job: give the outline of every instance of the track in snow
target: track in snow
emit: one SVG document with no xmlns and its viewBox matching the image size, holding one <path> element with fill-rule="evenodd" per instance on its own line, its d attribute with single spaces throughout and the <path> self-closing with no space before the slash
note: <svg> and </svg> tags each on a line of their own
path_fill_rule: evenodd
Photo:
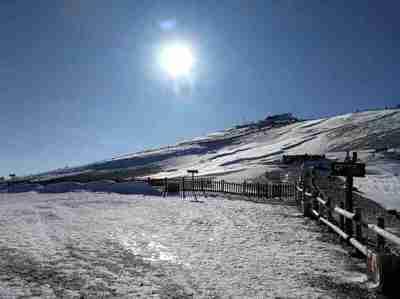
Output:
<svg viewBox="0 0 400 299">
<path fill-rule="evenodd" d="M 208 198 L 202 203 L 194 203 L 174 198 L 162 199 L 154 197 L 81 192 L 50 195 L 31 192 L 16 194 L 0 194 L 0 298 L 21 298 L 25 297 L 56 298 L 243 298 L 340 298 L 366 297 L 372 298 L 373 294 L 364 287 L 365 276 L 360 261 L 349 257 L 341 245 L 324 240 L 320 227 L 302 217 L 294 206 L 261 204 L 220 198 Z"/>
</svg>

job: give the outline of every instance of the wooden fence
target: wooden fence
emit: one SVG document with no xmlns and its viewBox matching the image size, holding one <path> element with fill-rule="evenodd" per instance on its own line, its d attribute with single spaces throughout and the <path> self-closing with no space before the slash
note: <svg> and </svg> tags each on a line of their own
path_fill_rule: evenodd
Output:
<svg viewBox="0 0 400 299">
<path fill-rule="evenodd" d="M 181 197 L 193 194 L 194 191 L 196 194 L 217 193 L 242 195 L 252 200 L 259 202 L 264 202 L 271 199 L 292 200 L 294 201 L 296 192 L 295 185 L 292 183 L 256 183 L 246 182 L 240 183 L 228 182 L 224 180 L 219 180 L 207 178 L 196 178 L 180 177 L 182 178 L 166 179 L 168 178 L 155 180 L 153 179 L 148 179 L 148 183 L 154 186 L 158 186 L 163 192 L 164 196 L 173 193 L 179 193 Z"/>
<path fill-rule="evenodd" d="M 332 204 L 330 198 L 326 198 L 314 183 L 306 192 L 303 182 L 300 181 L 296 186 L 296 201 L 303 211 L 304 216 L 315 218 L 328 226 L 362 253 L 366 256 L 367 254 L 367 245 L 363 244 L 364 238 L 363 230 L 366 229 L 373 231 L 377 236 L 375 250 L 379 252 L 383 251 L 387 240 L 395 245 L 400 247 L 400 237 L 386 230 L 385 229 L 384 217 L 378 217 L 376 224 L 367 223 L 363 220 L 361 208 L 356 208 L 354 212 L 349 211 L 344 208 L 345 205 L 343 201 L 338 206 Z M 335 214 L 339 217 L 339 221 L 335 221 L 334 214 Z"/>
<path fill-rule="evenodd" d="M 315 219 L 324 224 L 337 234 L 366 258 L 368 276 L 377 283 L 382 292 L 387 295 L 397 294 L 398 283 L 397 278 L 400 273 L 400 260 L 399 256 L 390 252 L 387 248 L 387 241 L 396 247 L 400 248 L 400 237 L 392 233 L 385 229 L 385 222 L 383 217 L 377 217 L 377 223 L 367 223 L 363 218 L 363 214 L 361 208 L 356 208 L 354 212 L 346 210 L 344 201 L 340 202 L 339 206 L 333 204 L 332 200 L 321 192 L 312 181 L 311 186 L 305 186 L 303 181 L 296 182 L 296 191 L 295 198 L 305 217 L 309 217 Z M 368 240 L 368 233 L 375 235 L 375 240 Z"/>
</svg>

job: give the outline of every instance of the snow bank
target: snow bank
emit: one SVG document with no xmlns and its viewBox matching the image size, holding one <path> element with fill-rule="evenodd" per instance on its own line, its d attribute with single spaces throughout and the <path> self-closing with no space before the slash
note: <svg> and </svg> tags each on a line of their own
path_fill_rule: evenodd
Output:
<svg viewBox="0 0 400 299">
<path fill-rule="evenodd" d="M 106 192 L 110 193 L 129 194 L 136 194 L 157 195 L 161 195 L 161 193 L 149 185 L 145 183 L 141 182 L 128 182 L 116 183 L 110 180 L 103 180 L 99 181 L 96 181 L 88 183 L 84 186 L 87 191 L 98 192 Z"/>
<path fill-rule="evenodd" d="M 101 181 L 96 181 L 85 184 L 74 182 L 63 182 L 51 184 L 44 186 L 37 184 L 23 184 L 13 185 L 8 188 L 0 189 L 0 192 L 17 193 L 23 192 L 36 191 L 42 193 L 60 193 L 81 191 L 98 192 L 116 193 L 123 194 L 136 194 L 155 195 L 153 196 L 161 195 L 161 193 L 149 185 L 145 183 L 141 182 L 130 182 L 116 183 L 111 180 L 99 180 Z"/>
<path fill-rule="evenodd" d="M 35 191 L 39 191 L 44 187 L 38 184 L 15 184 L 17 185 L 12 185 L 8 188 L 8 192 L 16 193 L 25 192 Z"/>
<path fill-rule="evenodd" d="M 46 193 L 62 193 L 67 192 L 80 191 L 85 189 L 83 184 L 75 182 L 59 182 L 61 183 L 56 183 L 47 185 L 42 188 L 39 192 Z"/>
<path fill-rule="evenodd" d="M 1 184 L 0 185 L 0 193 L 5 191 L 7 188 L 7 184 L 3 184 L 5 183 Z"/>
<path fill-rule="evenodd" d="M 96 192 L 111 192 L 111 185 L 116 183 L 112 180 L 101 180 L 97 181 L 89 182 L 85 185 L 85 189 L 89 191 Z"/>
<path fill-rule="evenodd" d="M 157 195 L 161 195 L 161 193 L 149 185 L 145 183 L 141 182 L 124 182 L 122 183 L 109 183 L 99 184 L 97 185 L 97 189 L 102 192 L 107 192 L 123 194 L 134 194 Z"/>
</svg>

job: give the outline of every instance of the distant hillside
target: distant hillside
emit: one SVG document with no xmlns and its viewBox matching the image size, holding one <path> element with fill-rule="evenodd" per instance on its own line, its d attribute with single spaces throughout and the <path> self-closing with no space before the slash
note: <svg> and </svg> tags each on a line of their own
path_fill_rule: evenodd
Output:
<svg viewBox="0 0 400 299">
<path fill-rule="evenodd" d="M 79 173 L 92 174 L 106 174 L 110 172 L 118 173 L 123 176 L 146 177 L 175 177 L 185 175 L 187 170 L 194 168 L 199 170 L 200 175 L 223 176 L 230 180 L 240 181 L 257 177 L 265 173 L 278 170 L 283 167 L 280 162 L 283 155 L 292 154 L 324 154 L 331 159 L 343 159 L 346 151 L 358 151 L 360 159 L 366 162 L 368 175 L 367 179 L 357 179 L 356 184 L 367 193 L 384 193 L 397 200 L 400 183 L 399 179 L 400 121 L 400 109 L 389 109 L 346 114 L 333 117 L 314 120 L 301 121 L 290 114 L 285 114 L 270 116 L 263 120 L 255 123 L 228 129 L 166 147 L 115 157 L 111 159 L 85 166 L 48 173 L 44 177 L 71 175 Z M 373 182 L 381 187 L 371 187 Z"/>
</svg>

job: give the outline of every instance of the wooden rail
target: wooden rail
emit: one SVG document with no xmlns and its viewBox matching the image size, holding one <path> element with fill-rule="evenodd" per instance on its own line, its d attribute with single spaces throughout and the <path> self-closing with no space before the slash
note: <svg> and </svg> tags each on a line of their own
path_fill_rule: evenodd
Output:
<svg viewBox="0 0 400 299">
<path fill-rule="evenodd" d="M 400 237 L 384 229 L 384 217 L 378 217 L 377 224 L 366 223 L 362 218 L 362 210 L 357 208 L 355 212 L 351 212 L 345 209 L 343 203 L 338 206 L 331 206 L 331 201 L 323 195 L 318 188 L 314 185 L 311 186 L 312 191 L 305 191 L 304 182 L 300 181 L 295 186 L 296 193 L 295 197 L 298 202 L 298 205 L 302 207 L 304 215 L 315 218 L 329 227 L 340 236 L 351 244 L 360 252 L 366 256 L 368 252 L 366 245 L 362 244 L 364 240 L 362 230 L 364 228 L 371 230 L 376 234 L 376 251 L 383 251 L 385 245 L 385 241 L 389 241 L 395 245 L 400 247 Z M 349 220 L 352 227 L 348 231 L 345 223 L 345 219 Z M 339 224 L 334 219 L 332 214 L 337 214 L 339 217 Z M 353 229 L 355 225 L 355 234 L 353 234 Z"/>
</svg>

